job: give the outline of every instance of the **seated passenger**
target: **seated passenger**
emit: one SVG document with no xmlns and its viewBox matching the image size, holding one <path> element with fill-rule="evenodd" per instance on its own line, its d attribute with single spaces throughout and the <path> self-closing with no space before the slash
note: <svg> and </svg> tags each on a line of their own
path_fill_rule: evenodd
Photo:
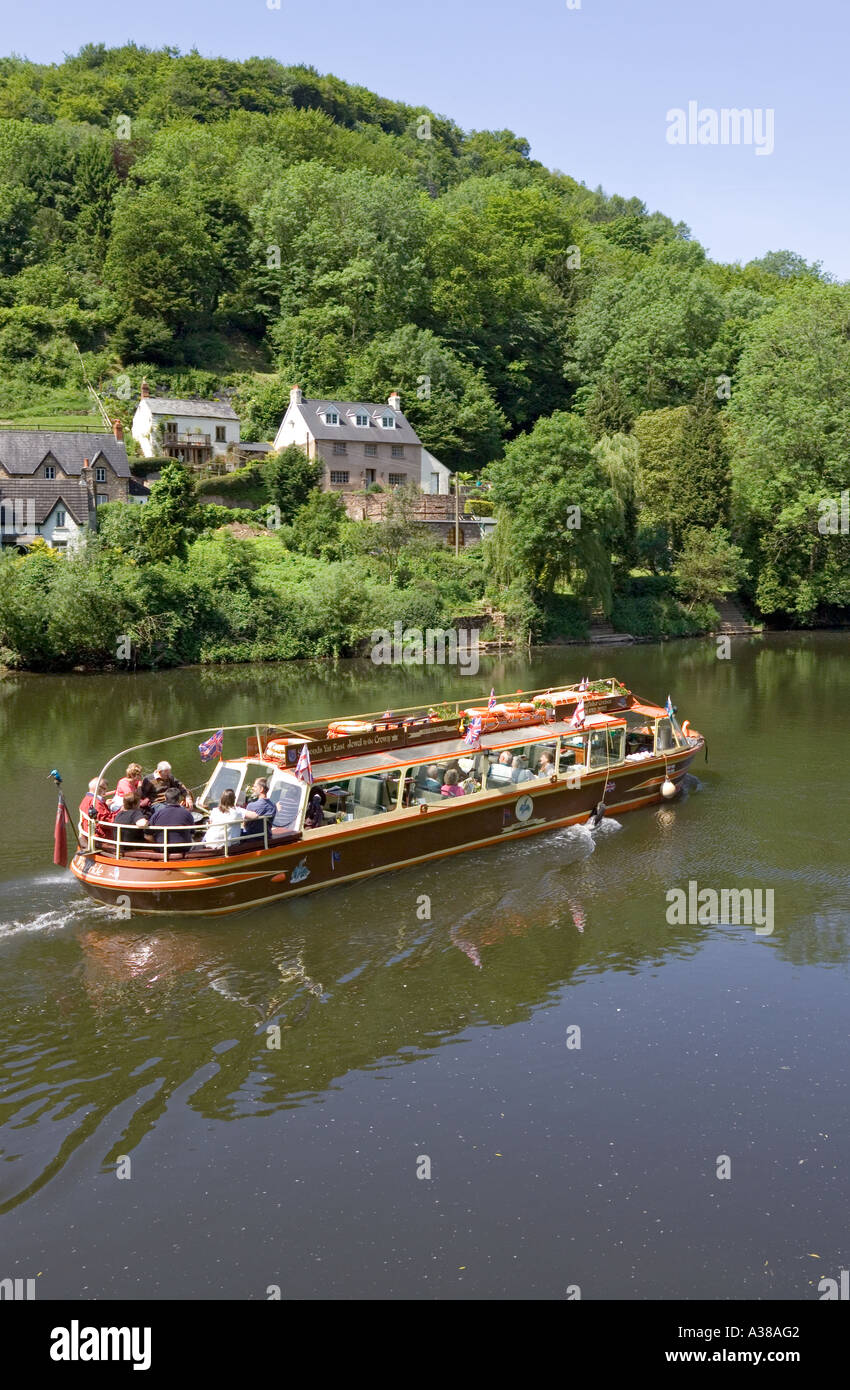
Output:
<svg viewBox="0 0 850 1390">
<path fill-rule="evenodd" d="M 527 765 L 527 761 L 524 756 L 516 755 L 512 761 L 512 768 L 511 781 L 518 783 L 533 780 L 533 775 Z"/>
<path fill-rule="evenodd" d="M 177 787 L 169 787 L 165 792 L 165 804 L 155 806 L 149 820 L 149 828 L 155 832 L 153 837 L 156 843 L 164 844 L 166 827 L 168 831 L 167 847 L 169 853 L 173 846 L 191 843 L 192 836 L 191 828 L 194 824 L 194 818 L 190 810 L 180 804 L 180 792 Z"/>
<path fill-rule="evenodd" d="M 145 778 L 141 792 L 142 800 L 149 799 L 151 803 L 162 803 L 166 801 L 166 794 L 168 790 L 177 789 L 180 797 L 191 810 L 194 804 L 192 796 L 185 786 L 174 777 L 170 763 L 164 760 L 157 764 L 156 770 L 152 777 Z"/>
<path fill-rule="evenodd" d="M 428 765 L 427 774 L 423 784 L 425 790 L 434 791 L 440 791 L 442 784 L 442 778 L 440 769 L 436 764 Z"/>
<path fill-rule="evenodd" d="M 499 754 L 498 763 L 501 765 L 508 766 L 512 766 L 512 756 L 509 750 L 504 750 Z"/>
<path fill-rule="evenodd" d="M 555 776 L 555 768 L 553 758 L 548 752 L 545 751 L 541 754 L 537 769 L 537 775 L 539 778 Z"/>
<path fill-rule="evenodd" d="M 203 844 L 209 846 L 223 846 L 239 839 L 245 811 L 235 805 L 235 790 L 226 788 L 222 793 L 218 807 L 211 810 L 209 814 L 209 827 L 204 835 Z"/>
<path fill-rule="evenodd" d="M 144 842 L 144 831 L 147 827 L 148 820 L 141 810 L 137 793 L 131 793 L 122 796 L 123 809 L 115 814 L 112 823 L 117 826 L 121 827 L 118 833 L 119 854 L 124 849 Z"/>
<path fill-rule="evenodd" d="M 268 783 L 266 779 L 258 778 L 253 785 L 252 790 L 253 799 L 247 803 L 244 812 L 244 824 L 241 833 L 243 837 L 258 837 L 264 842 L 265 827 L 270 831 L 277 811 L 276 804 L 268 798 Z"/>
<path fill-rule="evenodd" d="M 450 767 L 445 774 L 445 780 L 440 789 L 442 797 L 451 797 L 462 796 L 466 793 L 464 789 L 459 783 L 459 777 L 456 769 Z"/>
<path fill-rule="evenodd" d="M 88 791 L 80 803 L 81 826 L 83 833 L 87 834 L 89 829 L 90 814 L 93 810 L 96 822 L 105 823 L 111 822 L 113 814 L 106 801 L 107 785 L 105 779 L 94 778 L 90 781 Z"/>
<path fill-rule="evenodd" d="M 305 818 L 305 828 L 320 828 L 324 826 L 323 793 L 316 789 L 311 795 Z"/>
<path fill-rule="evenodd" d="M 143 778 L 143 771 L 140 765 L 132 763 L 127 767 L 125 776 L 118 780 L 114 799 L 111 804 L 111 809 L 120 812 L 123 807 L 124 797 L 139 794 Z"/>
</svg>

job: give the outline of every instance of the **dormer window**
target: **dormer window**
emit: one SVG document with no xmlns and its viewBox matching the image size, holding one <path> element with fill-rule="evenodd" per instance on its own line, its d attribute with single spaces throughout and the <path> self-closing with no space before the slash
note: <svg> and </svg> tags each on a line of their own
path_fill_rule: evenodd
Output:
<svg viewBox="0 0 850 1390">
<path fill-rule="evenodd" d="M 339 425 L 339 418 L 338 413 L 334 408 L 329 408 L 325 411 L 324 420 L 326 425 Z"/>
<path fill-rule="evenodd" d="M 54 465 L 45 465 L 44 475 L 46 480 L 54 480 L 56 475 Z"/>
<path fill-rule="evenodd" d="M 381 427 L 385 429 L 391 429 L 395 427 L 395 417 L 389 414 L 384 414 L 381 418 Z"/>
<path fill-rule="evenodd" d="M 354 422 L 357 427 L 368 427 L 369 423 L 369 417 L 367 413 L 359 411 L 355 413 Z"/>
</svg>

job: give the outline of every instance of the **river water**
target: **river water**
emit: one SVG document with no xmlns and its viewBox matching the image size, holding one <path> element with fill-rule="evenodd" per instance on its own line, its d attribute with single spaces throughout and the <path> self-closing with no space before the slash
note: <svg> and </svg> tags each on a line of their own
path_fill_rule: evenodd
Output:
<svg viewBox="0 0 850 1390">
<path fill-rule="evenodd" d="M 684 1299 L 818 1299 L 818 1283 L 850 1262 L 850 1105 L 848 1060 L 850 639 L 841 633 L 735 640 L 729 660 L 718 659 L 714 641 L 555 651 L 483 661 L 479 677 L 342 662 L 106 676 L 0 678 L 2 737 L 0 885 L 0 1277 L 36 1277 L 38 1298 L 267 1298 L 276 1286 L 284 1298 L 567 1298 Z M 46 772 L 61 769 L 71 805 L 113 751 L 185 728 L 334 715 L 488 691 L 536 688 L 613 673 L 652 700 L 667 698 L 708 737 L 709 761 L 695 764 L 688 794 L 674 804 L 626 814 L 593 837 L 581 828 L 555 832 L 227 919 L 114 919 L 51 862 L 55 794 Z M 734 922 L 668 924 L 668 892 L 694 882 L 702 888 L 773 890 L 773 932 Z M 174 769 L 189 783 L 202 780 L 198 756 Z"/>
</svg>

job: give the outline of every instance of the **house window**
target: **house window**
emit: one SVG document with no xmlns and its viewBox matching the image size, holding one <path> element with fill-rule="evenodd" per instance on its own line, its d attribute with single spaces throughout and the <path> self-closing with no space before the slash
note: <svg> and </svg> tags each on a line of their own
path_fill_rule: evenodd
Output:
<svg viewBox="0 0 850 1390">
<path fill-rule="evenodd" d="M 355 415 L 355 424 L 359 427 L 368 427 L 369 423 L 369 419 L 368 414 L 361 412 L 357 412 Z"/>
<path fill-rule="evenodd" d="M 108 494 L 104 493 L 96 493 L 96 504 L 98 507 L 102 505 L 107 504 L 109 500 Z"/>
<path fill-rule="evenodd" d="M 342 455 L 346 454 L 346 442 L 335 442 L 333 445 L 333 453 L 336 455 Z"/>
<path fill-rule="evenodd" d="M 177 435 L 177 421 L 166 421 L 163 426 L 163 428 L 165 435 Z"/>
<path fill-rule="evenodd" d="M 97 467 L 95 479 L 96 483 L 106 483 L 106 471 L 105 467 Z"/>
<path fill-rule="evenodd" d="M 364 447 L 364 454 L 368 457 L 377 457 L 377 446 L 373 444 L 366 444 Z"/>
<path fill-rule="evenodd" d="M 45 479 L 51 480 L 55 479 L 55 467 L 52 465 L 46 465 L 44 472 Z"/>
<path fill-rule="evenodd" d="M 226 431 L 224 426 L 215 426 L 215 435 L 216 443 L 222 443 L 226 442 Z"/>
<path fill-rule="evenodd" d="M 330 477 L 331 484 L 347 484 L 349 481 L 349 471 L 343 471 L 331 470 Z"/>
<path fill-rule="evenodd" d="M 57 528 L 63 528 L 65 525 L 66 516 L 64 511 L 60 509 L 56 514 L 56 524 Z"/>
<path fill-rule="evenodd" d="M 401 473 L 391 473 L 388 474 L 388 481 L 390 486 L 402 486 L 406 481 L 406 475 Z"/>
<path fill-rule="evenodd" d="M 398 445 L 391 446 L 391 454 L 393 458 L 404 458 L 404 446 Z"/>
<path fill-rule="evenodd" d="M 395 418 L 391 415 L 385 415 L 381 417 L 381 427 L 387 429 L 391 429 L 395 427 Z"/>
<path fill-rule="evenodd" d="M 339 421 L 337 410 L 327 409 L 324 417 L 326 425 L 338 425 Z"/>
</svg>

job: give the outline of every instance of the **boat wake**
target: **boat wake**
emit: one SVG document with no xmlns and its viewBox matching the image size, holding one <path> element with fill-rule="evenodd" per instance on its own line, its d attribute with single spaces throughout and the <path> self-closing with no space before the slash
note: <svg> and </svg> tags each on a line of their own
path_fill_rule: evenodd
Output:
<svg viewBox="0 0 850 1390">
<path fill-rule="evenodd" d="M 77 921 L 99 919 L 109 909 L 77 895 L 74 885 L 55 875 L 42 875 L 30 879 L 10 881 L 0 888 L 0 940 L 28 933 L 55 934 Z M 23 901 L 43 900 L 51 897 L 55 905 L 38 912 L 11 915 L 20 911 Z M 45 892 L 50 886 L 55 890 L 53 894 Z"/>
</svg>

